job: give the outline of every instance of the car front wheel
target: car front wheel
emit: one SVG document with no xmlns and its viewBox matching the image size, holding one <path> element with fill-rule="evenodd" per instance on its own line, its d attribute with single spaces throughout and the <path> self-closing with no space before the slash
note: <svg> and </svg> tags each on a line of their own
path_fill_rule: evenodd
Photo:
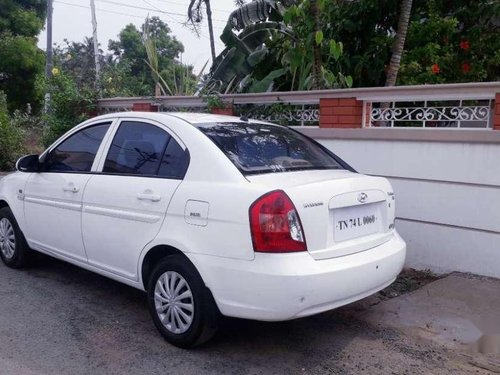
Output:
<svg viewBox="0 0 500 375">
<path fill-rule="evenodd" d="M 218 311 L 211 295 L 196 269 L 187 259 L 180 255 L 172 255 L 165 258 L 156 266 L 148 285 L 148 303 L 151 314 L 156 327 L 167 341 L 176 346 L 184 348 L 190 348 L 201 344 L 209 340 L 215 332 L 217 327 Z"/>
<path fill-rule="evenodd" d="M 26 257 L 29 250 L 28 246 L 11 210 L 8 207 L 0 208 L 0 257 L 6 266 L 13 268 L 20 268 L 24 266 L 26 262 Z"/>
</svg>

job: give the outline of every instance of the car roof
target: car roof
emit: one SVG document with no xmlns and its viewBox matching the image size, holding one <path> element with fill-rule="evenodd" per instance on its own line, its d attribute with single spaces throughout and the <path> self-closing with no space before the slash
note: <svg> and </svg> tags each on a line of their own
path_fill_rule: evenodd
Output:
<svg viewBox="0 0 500 375">
<path fill-rule="evenodd" d="M 168 114 L 184 120 L 193 124 L 207 123 L 218 122 L 216 123 L 233 122 L 239 122 L 243 121 L 238 117 L 234 116 L 211 114 L 207 113 L 198 113 L 176 112 L 170 112 Z"/>
<path fill-rule="evenodd" d="M 93 120 L 104 119 L 110 119 L 120 117 L 136 117 L 145 119 L 160 120 L 166 117 L 175 117 L 192 124 L 210 123 L 212 122 L 223 123 L 228 122 L 226 123 L 243 122 L 239 117 L 233 116 L 221 115 L 205 113 L 176 112 L 143 112 L 133 111 L 131 112 L 117 112 L 104 115 L 91 119 Z"/>
</svg>

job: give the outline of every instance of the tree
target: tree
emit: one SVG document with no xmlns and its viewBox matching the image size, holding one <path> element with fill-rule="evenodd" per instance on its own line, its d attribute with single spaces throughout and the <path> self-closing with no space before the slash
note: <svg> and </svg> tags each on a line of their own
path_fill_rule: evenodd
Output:
<svg viewBox="0 0 500 375">
<path fill-rule="evenodd" d="M 400 66 L 401 57 L 403 53 L 410 16 L 412 4 L 412 0 L 401 0 L 401 8 L 399 16 L 398 27 L 393 46 L 391 59 L 389 64 L 385 86 L 393 86 L 396 84 L 396 80 Z"/>
<path fill-rule="evenodd" d="M 416 2 L 412 14 L 398 78 L 398 84 L 409 84 L 496 81 L 500 80 L 500 25 L 498 21 L 500 17 L 500 2 L 490 0 L 456 0 L 452 2 L 445 0 L 427 0 L 423 2 Z"/>
<path fill-rule="evenodd" d="M 192 72 L 192 67 L 181 64 L 177 58 L 184 49 L 183 45 L 172 35 L 169 26 L 157 17 L 153 17 L 145 20 L 144 24 L 139 28 L 131 24 L 125 26 L 121 31 L 117 40 L 109 40 L 110 53 L 105 54 L 100 50 L 101 75 L 99 85 L 103 97 L 124 96 L 150 96 L 154 94 L 158 82 L 165 81 L 171 89 L 161 94 L 175 95 L 182 93 L 193 93 L 196 85 L 195 78 Z M 93 57 L 93 43 L 92 38 L 86 37 L 83 42 L 71 42 L 66 40 L 54 49 L 54 63 L 60 73 L 58 77 L 47 84 L 62 89 L 58 86 L 64 83 L 63 88 L 74 97 L 76 101 L 85 102 L 95 94 L 95 63 Z M 150 67 L 154 61 L 154 70 Z"/>
<path fill-rule="evenodd" d="M 11 111 L 18 108 L 24 109 L 29 102 L 35 107 L 39 105 L 41 98 L 36 95 L 35 84 L 37 74 L 42 73 L 44 66 L 44 53 L 36 47 L 37 41 L 36 37 L 42 29 L 45 16 L 46 1 L 36 0 L 25 0 L 21 1 L 3 0 L 0 3 L 0 90 L 4 91 L 7 96 L 8 107 Z"/>
<path fill-rule="evenodd" d="M 499 81 L 500 69 L 500 43 L 499 32 L 500 2 L 491 0 L 423 0 L 417 2 L 413 0 L 408 28 L 396 81 L 397 85 L 458 82 Z M 336 40 L 344 41 L 344 54 L 339 60 L 342 70 L 350 73 L 353 77 L 353 85 L 359 87 L 380 86 L 385 85 L 390 68 L 390 62 L 400 19 L 401 0 L 334 0 L 328 1 L 323 14 L 331 20 L 323 24 L 324 37 Z"/>
<path fill-rule="evenodd" d="M 36 37 L 42 28 L 46 14 L 46 1 L 34 0 L 24 0 L 20 1 L 10 0 L 0 0 L 0 33 L 9 32 L 15 35 L 20 35 L 28 37 Z"/>
<path fill-rule="evenodd" d="M 325 39 L 334 40 L 343 44 L 343 53 L 337 61 L 341 71 L 349 72 L 353 79 L 353 87 L 382 86 L 385 82 L 385 72 L 391 53 L 391 46 L 398 19 L 397 6 L 399 0 L 358 0 L 354 1 L 338 0 L 326 1 L 322 14 L 323 21 L 322 31 Z"/>
<path fill-rule="evenodd" d="M 132 23 L 128 25 L 119 33 L 119 39 L 115 41 L 109 41 L 109 49 L 114 53 L 114 63 L 119 70 L 128 72 L 122 81 L 128 92 L 134 93 L 136 95 L 152 95 L 155 91 L 155 76 L 148 65 L 148 56 L 144 42 L 144 37 L 146 30 L 148 35 L 154 42 L 158 60 L 157 71 L 161 72 L 168 69 L 170 65 L 179 63 L 177 59 L 180 53 L 184 51 L 183 45 L 175 37 L 171 35 L 171 31 L 167 24 L 157 17 L 152 17 L 147 19 L 139 31 Z M 103 71 L 104 81 L 106 85 L 106 79 L 111 78 Z M 114 69 L 115 73 L 118 69 Z"/>
<path fill-rule="evenodd" d="M 245 8 L 244 14 L 250 14 L 251 25 L 231 25 L 232 37 L 226 28 L 221 36 L 226 48 L 218 57 L 212 66 L 210 77 L 223 83 L 218 88 L 245 91 L 253 90 L 252 85 L 284 68 L 286 72 L 272 80 L 272 86 L 258 85 L 259 89 L 288 90 L 303 90 L 318 87 L 319 65 L 321 69 L 321 87 L 343 87 L 352 85 L 358 87 L 383 86 L 387 81 L 402 85 L 431 83 L 493 81 L 500 80 L 500 40 L 499 36 L 500 2 L 492 0 L 424 0 L 410 4 L 408 0 L 372 0 L 257 0 L 247 4 L 253 8 Z M 264 20 L 252 16 L 259 13 L 257 7 L 260 2 L 273 9 Z M 229 15 L 238 22 L 240 9 Z M 321 51 L 321 64 L 314 63 L 320 59 L 317 51 Z M 314 4 L 319 8 L 318 12 L 310 8 Z M 404 44 L 402 36 L 406 28 L 407 32 Z M 237 84 L 227 85 L 233 78 Z M 399 70 L 395 65 L 400 58 Z M 255 59 L 264 56 L 264 61 Z"/>
<path fill-rule="evenodd" d="M 63 71 L 75 81 L 77 87 L 81 88 L 86 87 L 90 88 L 95 86 L 95 66 L 93 40 L 91 37 L 85 37 L 83 42 L 68 41 L 66 38 L 62 44 L 56 46 L 53 51 L 54 55 L 54 65 Z M 101 65 L 101 69 L 105 69 L 110 62 L 109 56 L 105 56 L 102 50 L 99 50 L 99 60 Z"/>
</svg>

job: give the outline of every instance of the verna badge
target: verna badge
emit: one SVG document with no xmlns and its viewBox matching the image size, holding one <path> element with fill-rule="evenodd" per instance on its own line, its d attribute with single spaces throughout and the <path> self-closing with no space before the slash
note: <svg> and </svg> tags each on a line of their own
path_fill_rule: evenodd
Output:
<svg viewBox="0 0 500 375">
<path fill-rule="evenodd" d="M 361 203 L 365 203 L 368 197 L 366 193 L 363 192 L 359 194 L 357 200 Z"/>
</svg>

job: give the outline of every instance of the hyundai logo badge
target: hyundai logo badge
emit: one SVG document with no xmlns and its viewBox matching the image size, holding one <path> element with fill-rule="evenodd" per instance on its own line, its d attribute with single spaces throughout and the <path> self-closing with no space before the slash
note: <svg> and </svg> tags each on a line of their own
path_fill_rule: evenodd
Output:
<svg viewBox="0 0 500 375">
<path fill-rule="evenodd" d="M 359 194 L 357 200 L 361 203 L 365 203 L 365 201 L 366 201 L 368 197 L 366 193 L 363 192 Z"/>
</svg>

